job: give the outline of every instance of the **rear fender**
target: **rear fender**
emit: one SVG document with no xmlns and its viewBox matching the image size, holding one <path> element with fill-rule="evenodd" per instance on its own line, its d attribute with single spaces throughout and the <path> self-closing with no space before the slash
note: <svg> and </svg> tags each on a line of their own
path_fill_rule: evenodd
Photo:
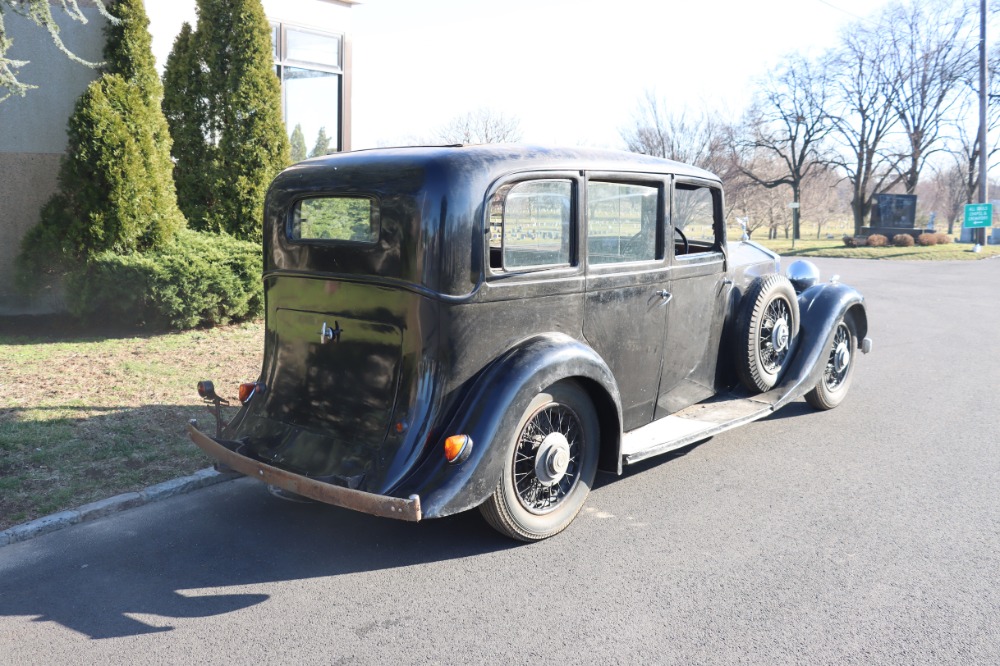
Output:
<svg viewBox="0 0 1000 666">
<path fill-rule="evenodd" d="M 392 494 L 398 496 L 419 495 L 424 516 L 430 518 L 448 515 L 478 506 L 495 491 L 505 463 L 508 444 L 524 411 L 532 399 L 542 390 L 563 379 L 575 379 L 591 395 L 602 427 L 602 460 L 617 460 L 621 437 L 621 411 L 619 394 L 611 371 L 597 353 L 587 345 L 564 334 L 552 333 L 526 339 L 500 356 L 475 377 L 467 388 L 454 415 L 443 429 L 435 429 L 436 437 L 429 442 L 431 454 Z M 444 459 L 442 446 L 445 438 L 458 434 L 469 435 L 473 443 L 471 454 L 463 463 L 451 464 Z M 612 455 L 606 447 L 616 448 Z"/>
<path fill-rule="evenodd" d="M 855 289 L 847 285 L 832 282 L 814 285 L 801 293 L 798 298 L 800 314 L 800 332 L 796 347 L 795 356 L 781 383 L 769 393 L 776 393 L 780 395 L 773 408 L 775 410 L 800 397 L 816 386 L 822 377 L 825 368 L 836 327 L 841 318 L 850 313 L 857 327 L 858 343 L 860 347 L 868 332 L 868 322 L 864 297 Z"/>
</svg>

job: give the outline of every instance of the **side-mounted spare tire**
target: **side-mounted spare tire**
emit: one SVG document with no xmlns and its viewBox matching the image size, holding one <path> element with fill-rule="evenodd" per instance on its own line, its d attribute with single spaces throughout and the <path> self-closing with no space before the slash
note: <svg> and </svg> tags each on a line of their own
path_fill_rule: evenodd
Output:
<svg viewBox="0 0 1000 666">
<path fill-rule="evenodd" d="M 755 279 L 743 296 L 736 322 L 736 352 L 737 374 L 742 384 L 751 391 L 764 392 L 774 387 L 779 381 L 791 358 L 791 353 L 798 335 L 800 322 L 798 302 L 794 288 L 786 277 L 778 274 L 769 274 Z"/>
</svg>

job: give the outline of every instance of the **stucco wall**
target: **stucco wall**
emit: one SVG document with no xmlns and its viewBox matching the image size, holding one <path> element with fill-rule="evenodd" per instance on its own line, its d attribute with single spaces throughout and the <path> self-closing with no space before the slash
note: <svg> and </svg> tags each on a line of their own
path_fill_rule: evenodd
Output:
<svg viewBox="0 0 1000 666">
<path fill-rule="evenodd" d="M 96 76 L 96 71 L 70 60 L 55 46 L 46 30 L 11 12 L 4 13 L 5 28 L 13 42 L 7 57 L 30 62 L 19 70 L 18 77 L 24 83 L 39 86 L 22 97 L 12 97 L 0 103 L 0 315 L 51 312 L 61 309 L 61 298 L 48 293 L 25 303 L 13 289 L 13 268 L 23 234 L 37 223 L 41 207 L 55 190 L 60 158 L 66 147 L 66 125 L 77 99 Z M 88 24 L 72 21 L 57 4 L 52 9 L 63 41 L 74 54 L 92 62 L 100 60 L 104 42 L 103 28 L 104 19 L 95 8 L 82 6 Z"/>
<path fill-rule="evenodd" d="M 37 295 L 30 301 L 21 298 L 14 288 L 14 263 L 20 248 L 21 238 L 38 221 L 38 212 L 55 189 L 60 158 L 60 154 L 20 153 L 0 153 L 0 245 L 0 316 L 12 314 L 36 314 L 62 310 L 62 304 L 60 294 L 44 293 Z"/>
<path fill-rule="evenodd" d="M 58 294 L 47 294 L 26 303 L 13 289 L 14 262 L 24 233 L 37 223 L 41 207 L 55 190 L 60 158 L 66 147 L 66 125 L 78 98 L 97 75 L 96 71 L 71 61 L 53 44 L 48 31 L 8 11 L 4 16 L 6 35 L 14 41 L 7 57 L 31 61 L 19 70 L 19 80 L 39 87 L 22 97 L 12 97 L 0 103 L 0 315 L 45 313 L 60 310 L 62 301 Z M 344 3 L 325 0 L 263 0 L 262 4 L 270 19 L 342 33 L 349 32 L 350 7 Z M 182 22 L 196 23 L 195 0 L 146 0 L 154 51 L 161 72 Z M 61 39 L 73 53 L 92 62 L 100 60 L 104 43 L 103 18 L 89 0 L 78 3 L 89 22 L 85 25 L 69 19 L 57 2 L 53 2 L 53 15 L 59 25 Z"/>
</svg>

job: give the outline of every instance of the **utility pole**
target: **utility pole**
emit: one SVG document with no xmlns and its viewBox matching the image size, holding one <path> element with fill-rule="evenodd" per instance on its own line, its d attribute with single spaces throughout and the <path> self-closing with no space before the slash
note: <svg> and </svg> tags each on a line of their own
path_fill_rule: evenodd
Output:
<svg viewBox="0 0 1000 666">
<path fill-rule="evenodd" d="M 980 0 L 980 33 L 979 56 L 979 130 L 978 134 L 979 152 L 979 203 L 988 203 L 987 180 L 987 101 L 988 97 L 987 80 L 987 65 L 986 22 L 987 0 Z M 986 228 L 974 229 L 975 235 L 975 242 L 981 246 L 986 245 Z"/>
</svg>

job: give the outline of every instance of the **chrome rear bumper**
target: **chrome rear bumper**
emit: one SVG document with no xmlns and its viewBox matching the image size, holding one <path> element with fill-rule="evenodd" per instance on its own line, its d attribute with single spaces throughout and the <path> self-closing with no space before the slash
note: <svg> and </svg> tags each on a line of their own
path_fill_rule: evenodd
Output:
<svg viewBox="0 0 1000 666">
<path fill-rule="evenodd" d="M 413 495 L 406 499 L 385 496 L 337 486 L 294 473 L 251 459 L 232 450 L 201 432 L 195 426 L 188 424 L 188 435 L 198 447 L 223 464 L 240 473 L 296 494 L 329 504 L 377 516 L 416 522 L 421 520 L 420 496 Z"/>
</svg>

